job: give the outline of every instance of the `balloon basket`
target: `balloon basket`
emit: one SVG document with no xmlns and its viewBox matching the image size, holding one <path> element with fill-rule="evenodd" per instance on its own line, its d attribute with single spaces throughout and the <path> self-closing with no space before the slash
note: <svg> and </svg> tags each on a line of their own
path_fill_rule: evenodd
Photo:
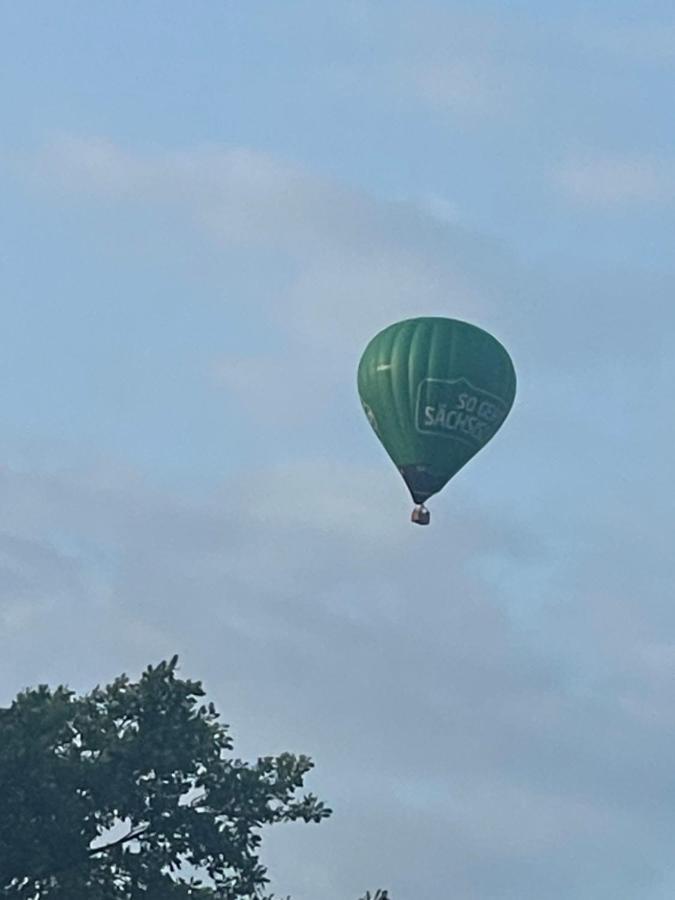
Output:
<svg viewBox="0 0 675 900">
<path fill-rule="evenodd" d="M 428 525 L 430 522 L 430 511 L 422 504 L 414 506 L 411 516 L 411 521 L 416 524 L 421 525 Z"/>
</svg>

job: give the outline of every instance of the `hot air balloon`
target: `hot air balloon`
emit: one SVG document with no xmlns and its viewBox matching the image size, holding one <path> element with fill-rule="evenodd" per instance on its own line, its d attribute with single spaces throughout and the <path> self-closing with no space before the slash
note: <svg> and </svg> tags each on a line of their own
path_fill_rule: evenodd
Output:
<svg viewBox="0 0 675 900">
<path fill-rule="evenodd" d="M 411 517 L 414 523 L 427 525 L 431 517 L 424 503 L 436 493 L 491 439 L 502 424 L 513 404 L 516 390 L 516 376 L 512 361 L 504 347 L 489 333 L 469 323 L 448 318 L 421 317 L 392 324 L 374 337 L 365 349 L 358 368 L 358 390 L 363 408 L 374 431 L 401 474 L 416 504 Z"/>
</svg>

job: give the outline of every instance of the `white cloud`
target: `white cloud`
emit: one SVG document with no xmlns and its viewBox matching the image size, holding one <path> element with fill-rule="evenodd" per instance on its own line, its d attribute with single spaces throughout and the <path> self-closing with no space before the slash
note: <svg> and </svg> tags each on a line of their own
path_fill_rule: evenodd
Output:
<svg viewBox="0 0 675 900">
<path fill-rule="evenodd" d="M 570 199 L 577 203 L 600 210 L 646 206 L 661 206 L 672 203 L 675 198 L 675 162 L 650 158 L 631 157 L 589 156 L 569 160 L 558 167 L 554 177 L 558 189 Z"/>
<path fill-rule="evenodd" d="M 328 79 L 344 92 L 357 92 L 377 97 L 380 107 L 401 102 L 416 106 L 426 114 L 440 115 L 457 124 L 493 122 L 518 107 L 523 93 L 518 84 L 517 71 L 513 64 L 514 34 L 510 22 L 495 15 L 474 10 L 448 9 L 434 3 L 396 4 L 384 17 L 376 4 L 364 4 L 358 20 L 350 21 L 351 30 L 358 30 L 359 40 L 367 40 L 379 50 L 365 59 L 330 67 Z"/>
<path fill-rule="evenodd" d="M 417 203 L 386 201 L 264 154 L 240 148 L 132 153 L 106 140 L 65 138 L 52 143 L 28 169 L 41 185 L 54 188 L 84 204 L 127 204 L 130 210 L 140 207 L 161 219 L 168 215 L 205 235 L 217 252 L 224 247 L 235 256 L 241 250 L 255 251 L 259 269 L 279 270 L 280 258 L 287 277 L 268 280 L 255 303 L 247 312 L 237 305 L 237 315 L 259 316 L 276 329 L 285 350 L 250 359 L 236 354 L 213 359 L 210 370 L 233 396 L 239 391 L 261 395 L 268 377 L 281 366 L 301 394 L 317 382 L 331 387 L 348 354 L 359 354 L 371 335 L 394 319 L 423 314 L 450 314 L 480 322 L 490 315 L 496 323 L 505 316 L 494 284 L 509 263 L 498 245 L 424 209 Z"/>
<path fill-rule="evenodd" d="M 419 99 L 433 107 L 466 114 L 494 117 L 505 113 L 510 103 L 509 89 L 503 74 L 485 61 L 479 62 L 472 58 L 464 59 L 454 59 L 421 62 L 399 76 L 401 80 Z"/>
<path fill-rule="evenodd" d="M 672 867 L 675 645 L 670 541 L 673 425 L 666 396 L 673 379 L 673 280 L 668 260 L 662 270 L 583 265 L 576 258 L 523 264 L 508 244 L 465 228 L 453 196 L 437 197 L 425 171 L 426 200 L 397 203 L 252 147 L 137 148 L 107 139 L 65 136 L 23 163 L 43 201 L 65 207 L 77 241 L 77 208 L 85 209 L 86 228 L 116 248 L 120 268 L 145 225 L 170 226 L 208 261 L 209 303 L 220 302 L 251 342 L 227 335 L 185 358 L 211 378 L 226 427 L 222 434 L 224 483 L 205 475 L 207 499 L 149 489 L 150 471 L 55 472 L 55 462 L 0 472 L 0 677 L 5 700 L 26 683 L 66 680 L 79 689 L 179 650 L 186 676 L 204 677 L 244 756 L 287 749 L 311 753 L 318 764 L 311 784 L 337 811 L 320 829 L 282 829 L 270 835 L 266 852 L 281 895 L 291 890 L 297 900 L 354 900 L 368 887 L 389 886 L 394 900 L 454 894 L 460 900 L 655 899 Z M 673 59 L 672 26 L 649 23 L 617 24 L 615 13 L 579 33 L 572 18 L 469 12 L 440 3 L 352 2 L 334 5 L 328 27 L 323 9 L 302 0 L 301 44 L 339 25 L 351 35 L 325 56 L 316 41 L 298 69 L 313 76 L 289 115 L 286 145 L 314 108 L 319 132 L 327 121 L 308 95 L 318 89 L 338 127 L 415 128 L 413 139 L 478 153 L 465 169 L 478 177 L 491 153 L 507 191 L 523 189 L 522 219 L 535 210 L 542 169 L 567 203 L 612 214 L 673 205 L 675 162 L 621 151 L 572 153 L 551 171 L 547 161 L 563 147 L 604 146 L 602 134 L 624 135 L 645 83 L 625 97 L 605 60 L 612 55 L 628 81 L 635 65 L 664 66 Z M 518 403 L 503 432 L 434 505 L 431 529 L 412 528 L 406 491 L 361 417 L 353 380 L 358 356 L 371 334 L 394 319 L 425 313 L 467 318 L 494 331 L 512 351 L 519 377 Z M 181 412 L 201 402 L 179 369 L 170 385 L 157 378 L 151 389 L 177 416 L 166 433 L 177 439 Z M 260 16 L 270 45 L 285 46 L 298 20 Z M 253 94 L 261 106 L 293 96 L 284 80 L 280 92 Z M 188 292 L 182 312 L 199 320 L 201 295 Z M 349 146 L 365 147 L 373 134 L 364 129 Z M 166 263 L 166 253 L 140 262 L 149 269 Z M 499 187 L 493 209 L 508 209 Z M 405 165 L 404 138 L 394 163 Z M 237 459 L 228 471 L 230 439 Z"/>
<path fill-rule="evenodd" d="M 454 883 L 465 897 L 497 896 L 506 888 L 524 900 L 539 900 L 544 879 L 547 895 L 593 900 L 607 883 L 608 866 L 625 888 L 638 885 L 644 865 L 657 872 L 671 857 L 658 832 L 673 818 L 667 795 L 673 747 L 669 715 L 648 717 L 610 680 L 596 678 L 593 657 L 578 653 L 579 636 L 603 658 L 604 671 L 623 676 L 627 655 L 643 654 L 646 665 L 631 670 L 631 694 L 672 700 L 672 654 L 659 630 L 657 598 L 642 597 L 642 629 L 615 629 L 612 643 L 602 640 L 609 621 L 604 598 L 595 591 L 597 545 L 560 567 L 576 577 L 565 601 L 580 621 L 558 620 L 560 647 L 549 659 L 549 638 L 528 640 L 506 612 L 502 587 L 487 580 L 480 560 L 497 557 L 538 574 L 530 588 L 534 595 L 552 590 L 551 571 L 539 564 L 556 549 L 540 547 L 514 515 L 481 508 L 459 487 L 442 527 L 416 531 L 407 521 L 406 503 L 375 474 L 359 466 L 316 463 L 249 472 L 245 481 L 234 479 L 207 504 L 152 492 L 136 480 L 93 473 L 88 476 L 2 474 L 1 527 L 16 533 L 6 548 L 24 584 L 36 578 L 45 561 L 59 559 L 68 585 L 47 604 L 16 594 L 16 577 L 0 580 L 0 608 L 22 601 L 30 622 L 3 634 L 0 656 L 5 699 L 26 683 L 66 680 L 79 689 L 180 649 L 186 675 L 201 676 L 235 732 L 237 752 L 246 755 L 289 749 L 310 752 L 318 764 L 310 785 L 336 807 L 335 819 L 315 830 L 287 829 L 269 835 L 267 855 L 279 891 L 310 900 L 321 886 L 325 900 L 342 900 L 378 883 L 390 885 L 393 895 L 433 897 L 440 883 Z M 617 587 L 611 599 L 615 609 L 633 601 Z M 89 596 L 83 586 L 104 581 L 104 588 Z M 590 515 L 581 543 L 598 524 Z M 543 612 L 555 628 L 556 608 Z M 646 571 L 663 563 L 646 556 Z M 53 653 L 60 643 L 78 652 Z M 655 638 L 661 649 L 640 649 Z"/>
<path fill-rule="evenodd" d="M 367 887 L 388 883 L 394 897 L 438 895 L 438 884 L 452 884 L 462 898 L 568 896 L 586 900 L 630 890 L 671 863 L 661 832 L 674 816 L 668 800 L 673 742 L 669 711 L 673 696 L 667 596 L 673 559 L 664 536 L 670 517 L 657 486 L 666 471 L 669 421 L 652 383 L 671 383 L 665 323 L 672 304 L 671 282 L 655 274 L 523 269 L 497 241 L 470 233 L 412 204 L 387 202 L 254 151 L 214 149 L 181 153 L 133 153 L 106 142 L 72 141 L 53 146 L 44 156 L 40 175 L 81 202 L 169 210 L 223 252 L 249 250 L 274 273 L 257 310 L 272 332 L 268 346 L 251 354 L 223 353 L 210 361 L 210 372 L 248 418 L 247 441 L 283 446 L 281 422 L 302 435 L 291 455 L 271 467 L 249 462 L 203 502 L 149 490 L 141 473 L 74 475 L 2 472 L 0 525 L 16 542 L 0 596 L 14 626 L 0 660 L 6 695 L 27 682 L 67 680 L 79 688 L 180 649 L 187 674 L 205 677 L 245 755 L 290 748 L 312 753 L 319 767 L 312 784 L 337 808 L 335 821 L 308 833 L 293 829 L 271 837 L 268 854 L 280 891 L 291 890 L 298 899 L 355 897 Z M 349 459 L 348 424 L 360 416 L 352 378 L 365 339 L 394 317 L 434 311 L 489 323 L 513 350 L 522 388 L 511 426 L 438 504 L 431 530 L 412 528 L 404 488 L 362 423 L 374 466 Z M 23 601 L 29 629 L 16 620 L 17 585 L 40 582 L 41 562 L 24 548 L 42 547 L 64 583 L 84 586 L 43 604 L 44 587 Z M 290 272 L 280 288 L 275 277 L 280 256 Z M 629 511 L 649 507 L 650 521 L 632 518 Z M 53 654 L 59 644 L 76 647 L 77 654 Z M 268 403 L 268 385 L 284 384 Z M 634 297 L 641 296 L 639 329 Z M 648 467 L 644 483 L 633 472 Z"/>
<path fill-rule="evenodd" d="M 59 603 L 82 596 L 87 586 L 81 583 L 77 569 L 71 560 L 48 541 L 19 538 L 8 533 L 0 533 L 0 582 L 4 588 L 5 600 L 0 606 L 0 628 L 5 635 L 11 635 L 24 629 L 37 627 L 41 616 L 53 610 Z"/>
<path fill-rule="evenodd" d="M 591 19 L 575 29 L 575 35 L 581 44 L 596 53 L 601 52 L 618 58 L 651 67 L 672 64 L 675 59 L 675 23 L 671 15 L 659 21 L 646 13 L 635 17 L 631 22 L 622 21 L 620 17 L 609 16 L 601 21 Z"/>
<path fill-rule="evenodd" d="M 42 187 L 60 189 L 64 194 L 99 203 L 106 200 L 143 205 L 156 204 L 181 210 L 203 226 L 214 239 L 231 246 L 271 247 L 306 261 L 314 254 L 340 253 L 358 259 L 408 247 L 411 254 L 423 255 L 425 243 L 442 241 L 447 228 L 468 245 L 477 238 L 457 225 L 438 221 L 413 203 L 386 201 L 265 153 L 241 147 L 216 147 L 178 151 L 130 151 L 111 141 L 97 138 L 63 137 L 55 140 L 23 168 Z M 415 230 L 423 232 L 415 239 Z"/>
<path fill-rule="evenodd" d="M 260 395 L 269 376 L 281 368 L 302 395 L 304 387 L 319 383 L 334 387 L 348 358 L 354 363 L 370 336 L 393 320 L 421 314 L 457 316 L 489 327 L 518 355 L 544 353 L 548 369 L 557 360 L 546 348 L 546 335 L 569 335 L 569 351 L 558 367 L 566 369 L 586 351 L 586 335 L 592 342 L 586 362 L 593 365 L 606 361 L 623 341 L 628 358 L 643 344 L 625 324 L 631 310 L 631 292 L 639 291 L 654 308 L 643 337 L 652 346 L 664 336 L 657 320 L 669 301 L 669 290 L 654 274 L 620 272 L 610 292 L 599 282 L 597 273 L 572 269 L 561 260 L 562 275 L 539 269 L 525 270 L 508 248 L 495 239 L 466 229 L 447 218 L 448 197 L 443 201 L 443 216 L 419 203 L 388 201 L 262 153 L 241 148 L 134 153 L 106 141 L 70 138 L 49 146 L 30 170 L 47 184 L 56 185 L 83 202 L 101 204 L 112 201 L 143 209 L 162 218 L 168 211 L 184 227 L 196 229 L 212 243 L 215 255 L 225 248 L 232 267 L 240 250 L 253 252 L 258 270 L 273 272 L 260 286 L 254 303 L 244 309 L 236 293 L 224 291 L 223 304 L 232 304 L 239 317 L 263 320 L 276 335 L 276 347 L 253 357 L 232 353 L 211 360 L 211 372 L 233 395 L 244 390 Z M 673 194 L 668 164 L 591 157 L 562 164 L 553 176 L 559 189 L 577 202 L 602 205 L 662 202 Z M 599 354 L 593 331 L 601 327 L 608 353 Z M 581 333 L 574 323 L 574 313 L 583 313 L 586 326 Z M 657 283 L 644 287 L 650 277 Z"/>
<path fill-rule="evenodd" d="M 83 203 L 122 203 L 164 219 L 168 212 L 183 228 L 196 229 L 211 242 L 215 256 L 226 249 L 230 268 L 236 265 L 238 252 L 253 252 L 262 279 L 254 302 L 245 309 L 235 291 L 223 291 L 223 304 L 231 304 L 239 317 L 262 320 L 276 335 L 274 347 L 252 358 L 232 353 L 211 360 L 211 372 L 232 392 L 264 383 L 278 366 L 284 366 L 284 376 L 307 386 L 318 381 L 331 386 L 348 358 L 354 361 L 371 335 L 391 321 L 413 315 L 436 314 L 466 318 L 491 329 L 519 356 L 543 353 L 548 367 L 556 365 L 556 355 L 545 349 L 552 330 L 559 337 L 555 350 L 563 349 L 562 335 L 569 334 L 567 354 L 557 367 L 568 370 L 571 361 L 597 365 L 619 349 L 629 358 L 643 345 L 642 337 L 626 326 L 636 291 L 653 310 L 642 335 L 652 350 L 665 334 L 658 322 L 669 303 L 669 287 L 657 273 L 622 271 L 607 291 L 609 276 L 560 262 L 559 271 L 523 267 L 507 247 L 495 239 L 464 228 L 444 213 L 452 199 L 443 198 L 443 216 L 419 203 L 389 201 L 321 176 L 309 170 L 245 148 L 208 149 L 177 152 L 131 152 L 107 141 L 73 138 L 54 142 L 28 169 L 42 184 L 55 185 Z M 564 162 L 553 175 L 557 188 L 576 202 L 611 208 L 619 204 L 663 203 L 673 196 L 672 167 L 666 162 L 588 156 Z M 599 327 L 607 352 L 599 354 L 593 332 Z M 575 313 L 584 314 L 585 328 L 580 332 L 574 321 Z"/>
</svg>

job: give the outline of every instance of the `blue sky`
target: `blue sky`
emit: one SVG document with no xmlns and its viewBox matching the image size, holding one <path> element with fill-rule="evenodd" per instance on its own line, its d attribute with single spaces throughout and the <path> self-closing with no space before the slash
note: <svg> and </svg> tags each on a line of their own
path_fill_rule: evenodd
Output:
<svg viewBox="0 0 675 900">
<path fill-rule="evenodd" d="M 268 836 L 267 857 L 277 891 L 300 900 L 355 898 L 369 887 L 388 886 L 393 898 L 427 900 L 450 888 L 460 900 L 663 900 L 672 896 L 675 628 L 671 523 L 673 417 L 666 397 L 674 374 L 675 118 L 671 115 L 675 52 L 675 15 L 666 3 L 607 3 L 258 2 L 24 3 L 0 4 L 0 300 L 3 324 L 0 360 L 0 667 L 5 701 L 24 685 L 59 680 L 81 689 L 179 651 L 187 675 L 204 678 L 243 753 L 308 752 L 318 765 L 311 784 L 337 811 L 330 823 Z M 500 435 L 435 499 L 433 528 L 412 530 L 405 490 L 364 422 L 355 393 L 355 365 L 370 336 L 392 320 L 418 314 L 456 315 L 489 329 L 511 350 L 520 381 L 516 406 Z"/>
</svg>

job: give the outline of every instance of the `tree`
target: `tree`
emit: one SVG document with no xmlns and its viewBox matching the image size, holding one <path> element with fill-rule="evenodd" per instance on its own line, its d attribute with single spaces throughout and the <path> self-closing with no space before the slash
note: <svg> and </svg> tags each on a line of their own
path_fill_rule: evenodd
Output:
<svg viewBox="0 0 675 900">
<path fill-rule="evenodd" d="M 0 709 L 0 896 L 20 900 L 148 900 L 265 898 L 266 870 L 259 860 L 260 830 L 265 825 L 291 821 L 319 822 L 332 812 L 312 794 L 297 797 L 313 764 L 306 756 L 287 753 L 250 763 L 231 757 L 232 742 L 213 705 L 204 703 L 201 683 L 177 677 L 177 658 L 148 667 L 136 683 L 123 675 L 109 685 L 79 697 L 63 686 L 51 691 L 46 685 L 20 693 L 9 708 Z"/>
</svg>

